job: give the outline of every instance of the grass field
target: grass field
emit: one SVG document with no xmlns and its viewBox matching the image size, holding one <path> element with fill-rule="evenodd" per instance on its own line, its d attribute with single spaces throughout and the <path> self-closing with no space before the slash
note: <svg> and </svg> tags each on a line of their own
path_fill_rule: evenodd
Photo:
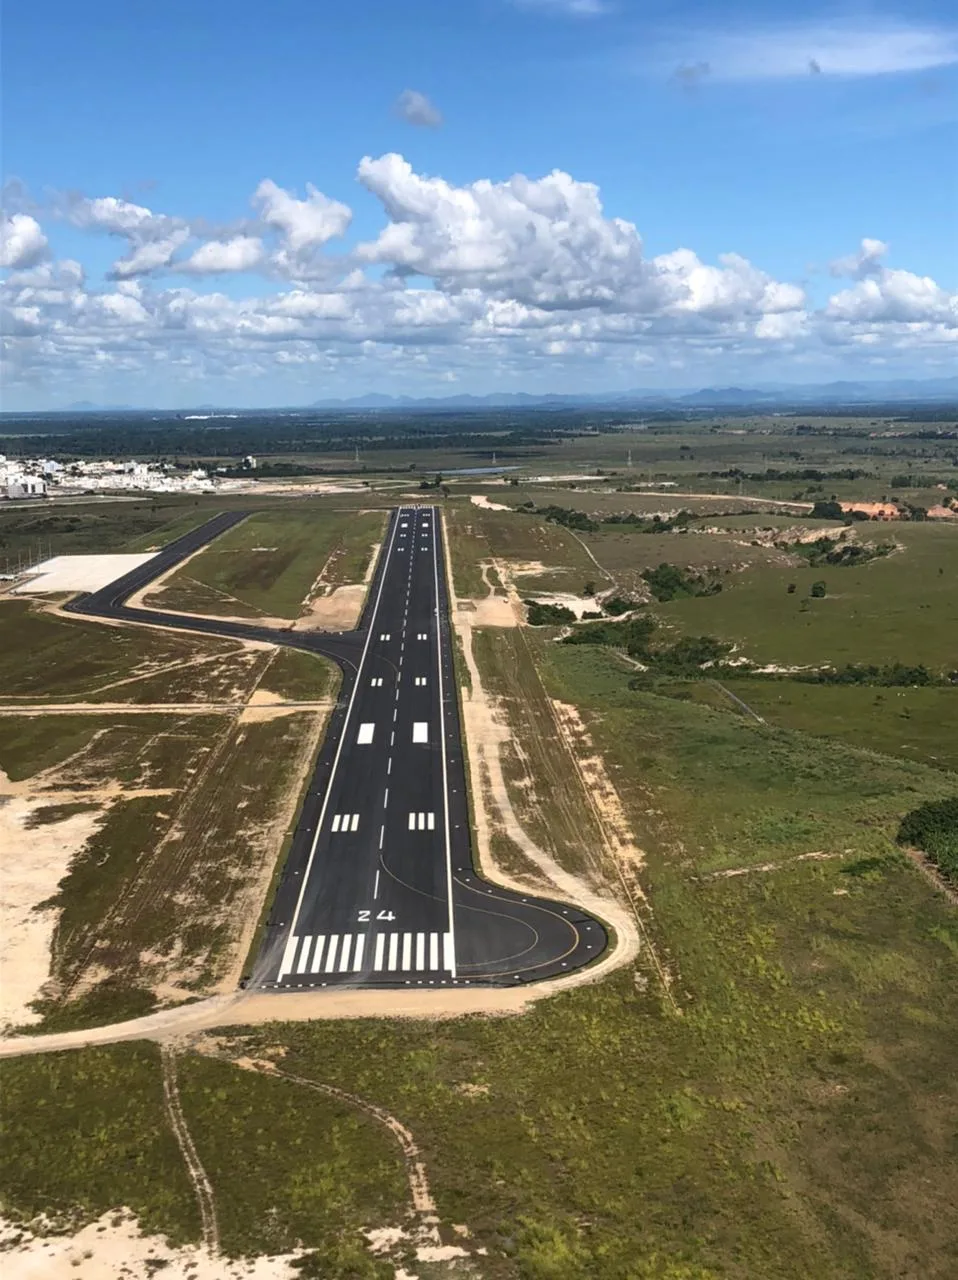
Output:
<svg viewBox="0 0 958 1280">
<path fill-rule="evenodd" d="M 525 830 L 543 848 L 552 853 L 561 866 L 578 873 L 592 873 L 602 879 L 603 840 L 583 790 L 583 784 L 562 741 L 550 702 L 537 672 L 538 646 L 524 629 L 483 629 L 473 632 L 473 652 L 485 689 L 500 701 L 512 735 L 502 768 L 514 808 Z M 500 834 L 500 846 L 506 855 L 506 865 L 520 865 L 508 840 L 508 831 Z"/>
<path fill-rule="evenodd" d="M 163 588 L 148 595 L 150 606 L 186 609 L 216 615 L 269 616 L 293 619 L 299 617 L 318 577 L 331 586 L 362 580 L 374 544 L 380 541 L 385 520 L 384 512 L 333 511 L 317 503 L 298 501 L 280 509 L 256 513 L 223 535 L 169 578 Z"/>
<path fill-rule="evenodd" d="M 787 680 L 735 679 L 728 682 L 728 689 L 771 724 L 838 741 L 853 746 L 958 772 L 958 689 L 947 687 L 884 688 L 816 685 Z M 743 714 L 727 696 L 708 681 L 668 681 L 662 691 L 734 714 Z"/>
<path fill-rule="evenodd" d="M 214 1188 L 224 1249 L 233 1255 L 249 1251 L 288 1252 L 301 1240 L 311 1245 L 342 1243 L 344 1256 L 358 1248 L 362 1226 L 402 1220 L 406 1185 L 395 1145 L 361 1114 L 317 1093 L 202 1058 L 190 1057 L 180 1061 L 179 1086 L 184 1114 Z M 131 1207 L 147 1231 L 161 1230 L 176 1244 L 197 1238 L 200 1224 L 195 1200 L 164 1112 L 159 1055 L 155 1048 L 137 1044 L 0 1064 L 5 1103 L 0 1177 L 7 1212 L 26 1219 L 44 1211 L 63 1225 L 80 1223 L 123 1205 Z M 320 1274 L 336 1278 L 376 1273 L 328 1269 Z"/>
<path fill-rule="evenodd" d="M 313 701 L 335 697 L 341 681 L 341 672 L 335 664 L 319 655 L 298 650 L 281 648 L 276 650 L 264 674 L 262 686 L 270 692 L 292 701 Z"/>
<path fill-rule="evenodd" d="M 447 517 L 450 530 L 450 547 L 456 593 L 462 596 L 484 596 L 487 592 L 480 569 L 480 561 L 499 558 L 530 569 L 521 578 L 523 588 L 530 590 L 579 590 L 583 582 L 598 573 L 582 543 L 569 530 L 536 518 L 521 518 L 511 513 L 455 504 L 448 508 Z"/>
<path fill-rule="evenodd" d="M 958 668 L 958 530 L 943 525 L 919 524 L 894 525 L 894 539 L 903 545 L 902 552 L 857 568 L 801 567 L 782 569 L 765 568 L 726 579 L 724 592 L 710 598 L 677 600 L 655 608 L 658 617 L 685 633 L 712 634 L 739 644 L 742 654 L 760 662 L 789 664 L 921 662 L 937 670 Z M 825 580 L 828 594 L 824 600 L 806 600 L 812 581 Z M 795 594 L 787 594 L 787 584 L 796 583 Z"/>
<path fill-rule="evenodd" d="M 215 700 L 249 679 L 249 655 L 231 641 L 136 627 L 118 627 L 53 615 L 23 600 L 0 600 L 0 698 L 61 701 L 74 699 L 118 701 L 182 700 Z"/>
</svg>

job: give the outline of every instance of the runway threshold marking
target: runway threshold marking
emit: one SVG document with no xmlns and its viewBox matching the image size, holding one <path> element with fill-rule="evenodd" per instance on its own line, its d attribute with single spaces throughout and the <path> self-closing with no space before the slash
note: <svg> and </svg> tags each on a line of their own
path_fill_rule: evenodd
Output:
<svg viewBox="0 0 958 1280">
<path fill-rule="evenodd" d="M 414 722 L 413 727 L 412 740 L 414 744 L 421 744 L 428 743 L 428 722 Z"/>
<path fill-rule="evenodd" d="M 365 722 L 360 725 L 356 741 L 358 745 L 367 745 L 372 743 L 375 729 L 375 724 L 370 722 Z"/>
</svg>

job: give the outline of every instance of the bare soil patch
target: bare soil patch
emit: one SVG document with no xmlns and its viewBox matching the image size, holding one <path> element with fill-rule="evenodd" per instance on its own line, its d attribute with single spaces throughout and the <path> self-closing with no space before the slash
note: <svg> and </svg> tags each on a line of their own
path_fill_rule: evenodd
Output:
<svg viewBox="0 0 958 1280">
<path fill-rule="evenodd" d="M 128 1209 L 120 1208 L 106 1213 L 74 1234 L 55 1234 L 46 1230 L 44 1223 L 32 1223 L 28 1229 L 0 1219 L 0 1256 L 4 1280 L 107 1280 L 145 1280 L 159 1274 L 166 1280 L 293 1280 L 302 1273 L 291 1265 L 302 1253 L 301 1249 L 287 1255 L 231 1260 L 214 1253 L 206 1246 L 171 1247 L 163 1236 L 141 1234 L 135 1215 Z"/>
<path fill-rule="evenodd" d="M 50 800 L 38 791 L 31 794 L 9 784 L 5 774 L 0 771 L 0 848 L 4 852 L 0 869 L 0 1034 L 12 1027 L 40 1022 L 40 1015 L 29 1008 L 30 1002 L 39 998 L 50 975 L 51 948 L 59 913 L 54 907 L 41 909 L 41 904 L 53 897 L 73 858 L 79 853 L 102 821 L 103 809 L 100 805 L 39 827 L 31 825 L 31 820 Z M 62 804 L 60 792 L 55 798 Z"/>
<path fill-rule="evenodd" d="M 360 585 L 334 587 L 327 595 L 317 595 L 308 601 L 307 612 L 296 621 L 293 629 L 300 631 L 346 631 L 354 629 L 358 622 L 366 595 L 366 586 Z"/>
</svg>

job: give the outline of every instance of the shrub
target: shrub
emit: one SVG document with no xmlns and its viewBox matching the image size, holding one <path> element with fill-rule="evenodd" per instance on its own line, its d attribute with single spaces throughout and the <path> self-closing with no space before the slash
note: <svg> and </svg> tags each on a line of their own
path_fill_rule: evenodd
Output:
<svg viewBox="0 0 958 1280">
<path fill-rule="evenodd" d="M 602 601 L 602 607 L 605 613 L 614 617 L 619 616 L 632 610 L 637 607 L 637 602 L 624 597 L 615 596 Z"/>
<path fill-rule="evenodd" d="M 700 576 L 685 572 L 673 564 L 663 563 L 656 568 L 642 571 L 641 577 L 647 582 L 654 597 L 659 602 L 664 603 L 676 598 L 713 595 L 721 591 L 721 584 L 716 581 L 710 582 Z"/>
<path fill-rule="evenodd" d="M 811 598 L 825 598 L 827 593 L 826 583 L 822 580 L 812 583 L 809 594 Z"/>
<path fill-rule="evenodd" d="M 562 641 L 566 644 L 594 644 L 623 649 L 632 657 L 645 660 L 648 656 L 648 643 L 657 625 L 653 617 L 641 616 L 627 621 L 611 621 L 588 623 L 577 628 Z"/>
<path fill-rule="evenodd" d="M 899 844 L 921 849 L 933 860 L 944 873 L 953 878 L 958 878 L 958 796 L 942 800 L 928 802 L 909 812 L 902 821 L 897 838 Z"/>
<path fill-rule="evenodd" d="M 525 601 L 527 608 L 527 619 L 531 626 L 556 625 L 576 621 L 576 615 L 572 610 L 565 606 L 535 601 Z"/>
</svg>

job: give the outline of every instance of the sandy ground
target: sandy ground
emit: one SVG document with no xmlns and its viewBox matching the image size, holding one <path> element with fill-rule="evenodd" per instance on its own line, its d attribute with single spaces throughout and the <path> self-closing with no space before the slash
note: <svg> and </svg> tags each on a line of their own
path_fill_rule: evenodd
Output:
<svg viewBox="0 0 958 1280">
<path fill-rule="evenodd" d="M 505 597 L 491 595 L 484 598 L 458 601 L 454 618 L 454 626 L 458 629 L 463 626 L 516 627 L 519 623 L 515 606 L 511 600 Z"/>
<path fill-rule="evenodd" d="M 575 614 L 577 619 L 581 619 L 582 615 L 589 612 L 602 614 L 601 607 L 594 597 L 577 595 L 570 593 L 536 593 L 529 593 L 529 598 L 544 604 L 552 604 L 566 607 Z"/>
<path fill-rule="evenodd" d="M 348 631 L 354 629 L 361 613 L 366 594 L 366 587 L 361 585 L 335 587 L 328 595 L 315 596 L 308 604 L 308 612 L 297 620 L 292 629 L 299 631 L 327 630 L 332 631 Z"/>
<path fill-rule="evenodd" d="M 13 588 L 15 594 L 27 595 L 82 591 L 92 592 L 101 589 L 126 573 L 154 558 L 152 553 L 138 554 L 69 555 L 57 556 L 41 563 L 31 571 L 34 576 L 27 582 Z"/>
<path fill-rule="evenodd" d="M 107 1213 L 73 1235 L 34 1234 L 0 1219 L 0 1267 L 4 1280 L 145 1280 L 159 1274 L 166 1280 L 291 1280 L 302 1273 L 290 1265 L 302 1252 L 280 1256 L 265 1256 L 235 1262 L 214 1255 L 204 1246 L 171 1247 L 162 1236 L 141 1235 L 135 1216 L 127 1209 Z"/>
<path fill-rule="evenodd" d="M 36 910 L 38 905 L 54 895 L 71 862 L 97 828 L 103 814 L 99 808 L 73 815 L 62 821 L 30 829 L 26 826 L 31 815 L 45 804 L 64 803 L 58 794 L 37 795 L 19 794 L 0 771 L 0 958 L 0 1035 L 13 1026 L 37 1023 L 41 1018 L 27 1007 L 29 1002 L 38 998 L 49 976 L 51 947 L 59 912 L 55 909 Z"/>
<path fill-rule="evenodd" d="M 323 582 L 329 560 L 319 574 L 303 604 L 306 611 L 294 625 L 294 630 L 353 630 L 358 624 L 369 586 L 372 580 L 381 544 L 377 541 L 371 544 L 369 560 L 361 583 L 337 586 L 331 589 Z"/>
<path fill-rule="evenodd" d="M 491 501 L 483 494 L 471 494 L 470 499 L 471 503 L 478 507 L 488 510 L 501 511 L 508 511 L 513 510 L 509 506 Z"/>
</svg>

